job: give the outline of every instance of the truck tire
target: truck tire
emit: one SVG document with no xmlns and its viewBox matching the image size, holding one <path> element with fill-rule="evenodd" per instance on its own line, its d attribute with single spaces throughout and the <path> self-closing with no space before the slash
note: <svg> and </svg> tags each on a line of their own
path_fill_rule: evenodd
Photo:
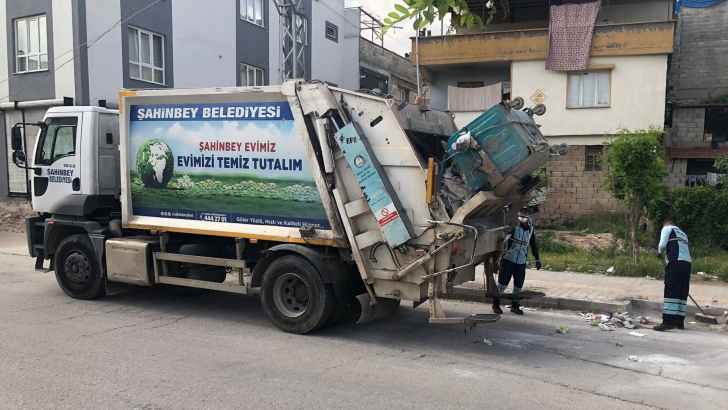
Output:
<svg viewBox="0 0 728 410">
<path fill-rule="evenodd" d="M 95 250 L 88 236 L 80 234 L 76 234 L 63 239 L 57 247 L 54 258 L 56 279 L 64 292 L 72 298 L 85 300 L 94 299 L 105 295 L 105 282 Z"/>
<path fill-rule="evenodd" d="M 286 255 L 272 262 L 264 272 L 261 284 L 261 299 L 263 307 L 270 319 L 278 328 L 287 333 L 304 334 L 315 330 L 326 324 L 332 316 L 338 304 L 332 284 L 324 283 L 320 274 L 310 262 L 301 256 L 293 255 Z"/>
</svg>

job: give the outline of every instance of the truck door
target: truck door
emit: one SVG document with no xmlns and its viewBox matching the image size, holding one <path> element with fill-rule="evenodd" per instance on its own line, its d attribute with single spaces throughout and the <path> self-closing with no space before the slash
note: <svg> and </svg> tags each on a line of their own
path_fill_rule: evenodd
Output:
<svg viewBox="0 0 728 410">
<path fill-rule="evenodd" d="M 32 186 L 33 198 L 33 208 L 40 212 L 50 212 L 60 200 L 68 196 L 82 194 L 81 190 L 80 143 L 78 136 L 81 128 L 81 115 L 67 115 L 56 117 L 48 117 L 45 121 L 46 126 L 41 129 L 34 156 L 34 165 L 40 170 L 35 172 Z"/>
</svg>

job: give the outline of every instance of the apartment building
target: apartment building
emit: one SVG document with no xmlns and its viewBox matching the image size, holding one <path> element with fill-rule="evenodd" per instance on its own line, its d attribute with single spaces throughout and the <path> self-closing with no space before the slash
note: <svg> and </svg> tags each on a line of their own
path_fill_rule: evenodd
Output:
<svg viewBox="0 0 728 410">
<path fill-rule="evenodd" d="M 278 6 L 284 2 L 273 0 L 0 0 L 0 33 L 6 37 L 0 43 L 0 67 L 8 67 L 0 71 L 0 133 L 4 133 L 6 144 L 0 144 L 0 197 L 29 193 L 27 172 L 10 163 L 9 141 L 10 129 L 16 122 L 39 122 L 49 107 L 63 104 L 116 106 L 120 89 L 250 86 L 280 84 L 286 75 L 283 62 L 291 47 L 282 33 L 281 26 L 287 24 L 279 15 Z M 355 12 L 345 10 L 344 0 L 296 0 L 300 13 L 295 18 L 297 51 L 302 51 L 297 72 L 307 80 L 316 79 L 350 89 L 359 89 L 359 15 Z M 28 146 L 33 146 L 36 134 L 30 127 L 25 137 Z"/>
<path fill-rule="evenodd" d="M 669 131 L 664 141 L 668 153 L 666 185 L 673 187 L 693 186 L 715 181 L 710 175 L 719 173 L 714 167 L 715 158 L 728 153 L 728 68 L 728 1 L 713 0 L 701 2 L 683 1 L 678 15 L 673 54 L 669 73 L 667 122 Z"/>
<path fill-rule="evenodd" d="M 537 118 L 543 133 L 553 144 L 567 143 L 572 147 L 568 155 L 556 158 L 546 167 L 552 181 L 547 193 L 549 199 L 541 208 L 541 220 L 560 220 L 619 210 L 619 202 L 611 198 L 602 186 L 603 172 L 597 159 L 604 151 L 605 135 L 623 128 L 641 129 L 664 124 L 668 59 L 672 52 L 675 23 L 673 18 L 674 2 L 662 0 L 604 0 L 597 15 L 589 52 L 588 69 L 572 71 L 545 69 L 549 48 L 550 6 L 586 2 L 567 0 L 510 0 L 511 15 L 504 21 L 502 15 L 497 16 L 485 31 L 461 29 L 451 37 L 432 36 L 419 38 L 419 61 L 422 75 L 431 85 L 431 108 L 452 111 L 459 126 L 463 126 L 484 110 L 483 101 L 492 106 L 503 98 L 522 96 L 529 107 L 542 102 L 547 108 L 545 115 Z M 462 103 L 470 100 L 464 96 L 473 90 L 484 90 L 479 104 L 469 107 Z M 480 1 L 470 1 L 471 11 L 487 14 Z"/>
</svg>

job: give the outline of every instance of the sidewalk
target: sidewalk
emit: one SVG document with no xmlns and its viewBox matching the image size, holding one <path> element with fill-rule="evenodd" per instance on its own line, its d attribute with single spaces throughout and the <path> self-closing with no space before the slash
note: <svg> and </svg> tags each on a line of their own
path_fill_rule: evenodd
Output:
<svg viewBox="0 0 728 410">
<path fill-rule="evenodd" d="M 533 290 L 545 293 L 547 297 L 524 301 L 524 305 L 528 306 L 575 310 L 615 310 L 620 307 L 629 310 L 661 310 L 664 286 L 663 281 L 649 278 L 618 277 L 592 274 L 528 270 L 524 290 Z M 728 283 L 716 281 L 703 282 L 702 277 L 693 276 L 690 288 L 690 295 L 710 314 L 721 315 L 728 310 Z M 483 269 L 480 265 L 476 270 L 476 280 L 459 286 L 449 295 L 442 296 L 462 300 L 483 301 Z M 688 301 L 690 314 L 698 311 L 692 302 Z M 511 291 L 510 286 L 507 292 Z"/>
</svg>

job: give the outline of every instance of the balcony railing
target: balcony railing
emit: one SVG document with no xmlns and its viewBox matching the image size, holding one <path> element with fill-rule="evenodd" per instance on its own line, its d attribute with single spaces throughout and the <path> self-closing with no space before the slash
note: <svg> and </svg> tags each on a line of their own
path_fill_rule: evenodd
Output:
<svg viewBox="0 0 728 410">
<path fill-rule="evenodd" d="M 448 64 L 460 64 L 505 61 L 546 60 L 549 41 L 549 29 L 528 29 L 519 30 L 445 36 L 421 37 L 419 41 L 419 62 L 421 66 L 432 66 Z M 673 52 L 673 43 L 675 22 L 671 21 L 661 22 L 617 24 L 595 26 L 591 51 L 592 57 L 635 55 L 668 54 Z"/>
</svg>

